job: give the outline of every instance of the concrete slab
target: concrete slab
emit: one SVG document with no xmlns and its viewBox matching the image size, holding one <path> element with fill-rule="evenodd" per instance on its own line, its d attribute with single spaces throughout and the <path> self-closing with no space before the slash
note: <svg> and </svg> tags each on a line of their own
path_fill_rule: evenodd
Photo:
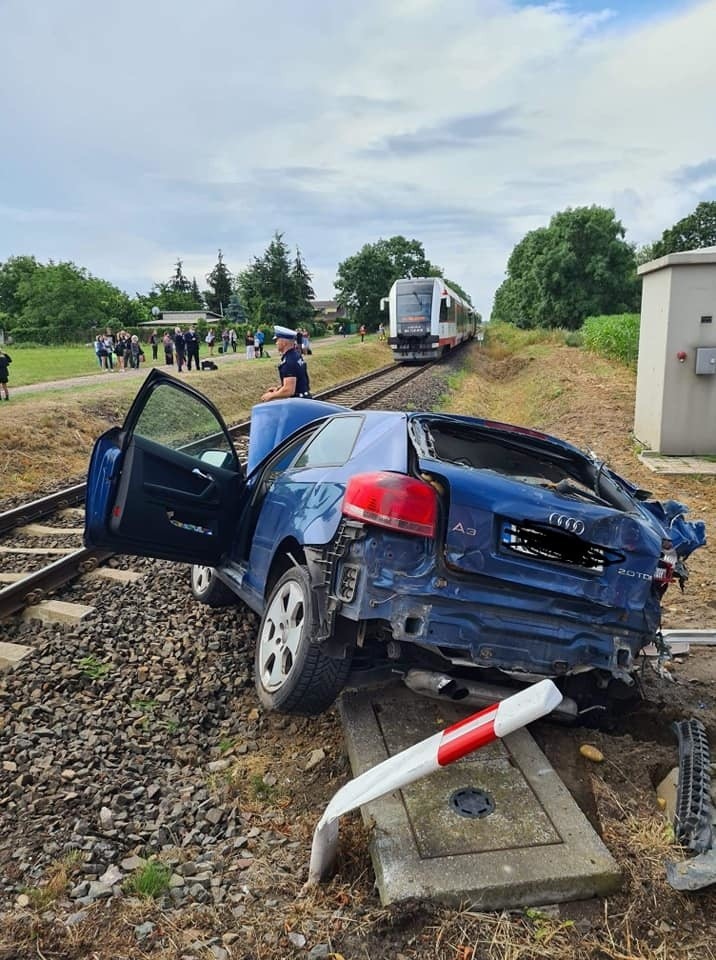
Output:
<svg viewBox="0 0 716 960">
<path fill-rule="evenodd" d="M 32 523 L 16 528 L 15 533 L 28 536 L 43 536 L 47 535 L 66 536 L 76 536 L 84 534 L 84 527 L 57 527 L 36 523 Z"/>
<path fill-rule="evenodd" d="M 687 642 L 694 645 L 716 645 L 716 630 L 712 629 L 693 629 L 686 628 L 682 629 L 666 629 L 662 631 L 664 637 L 670 645 L 675 642 Z"/>
<path fill-rule="evenodd" d="M 0 572 L 0 583 L 14 583 L 23 578 L 28 575 L 25 573 L 12 573 Z"/>
<path fill-rule="evenodd" d="M 667 642 L 671 652 L 674 656 L 689 655 L 691 646 L 716 646 L 716 630 L 710 629 L 666 629 L 661 632 Z M 658 656 L 659 652 L 655 644 L 649 644 L 642 648 L 641 653 L 647 657 Z"/>
<path fill-rule="evenodd" d="M 677 475 L 716 475 L 716 458 L 712 458 L 692 456 L 665 456 L 645 450 L 639 456 L 640 461 L 651 471 L 658 474 Z"/>
<path fill-rule="evenodd" d="M 121 583 L 132 583 L 143 578 L 143 574 L 133 571 L 108 567 L 100 567 L 84 575 L 82 579 L 87 579 L 91 580 L 100 579 L 106 579 Z"/>
<path fill-rule="evenodd" d="M 476 908 L 491 910 L 557 902 L 608 894 L 620 884 L 619 868 L 531 736 L 523 730 L 361 809 L 364 819 L 371 827 L 371 850 L 381 901 L 385 904 L 414 897 L 434 899 L 453 904 L 469 902 Z M 340 707 L 350 760 L 355 775 L 469 714 L 453 705 L 420 698 L 401 685 L 343 694 Z"/>
<path fill-rule="evenodd" d="M 94 607 L 88 605 L 52 600 L 42 602 L 38 604 L 29 606 L 24 609 L 22 615 L 22 620 L 38 619 L 46 623 L 52 622 L 71 623 L 79 623 L 94 611 Z"/>
<path fill-rule="evenodd" d="M 0 672 L 11 669 L 25 656 L 30 653 L 32 648 L 28 646 L 0 641 Z"/>
</svg>

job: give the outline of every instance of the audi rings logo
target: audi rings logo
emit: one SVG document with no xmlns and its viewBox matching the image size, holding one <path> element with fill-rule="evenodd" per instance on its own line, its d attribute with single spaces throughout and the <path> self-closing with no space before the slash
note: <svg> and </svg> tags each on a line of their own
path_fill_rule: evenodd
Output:
<svg viewBox="0 0 716 960">
<path fill-rule="evenodd" d="M 557 527 L 566 532 L 572 533 L 576 535 L 580 535 L 584 533 L 585 529 L 585 525 L 582 520 L 566 515 L 551 513 L 548 519 L 549 524 Z"/>
</svg>

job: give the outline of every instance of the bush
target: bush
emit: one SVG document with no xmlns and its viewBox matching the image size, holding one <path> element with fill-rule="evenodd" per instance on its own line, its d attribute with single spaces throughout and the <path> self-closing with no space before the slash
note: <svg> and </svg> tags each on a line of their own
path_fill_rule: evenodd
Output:
<svg viewBox="0 0 716 960">
<path fill-rule="evenodd" d="M 638 353 L 640 314 L 620 314 L 593 317 L 589 317 L 584 321 L 582 332 L 586 348 L 610 358 L 615 359 L 630 365 L 636 365 Z"/>
<path fill-rule="evenodd" d="M 566 346 L 575 347 L 582 347 L 584 344 L 584 334 L 580 331 L 570 331 L 565 334 L 564 342 Z"/>
</svg>

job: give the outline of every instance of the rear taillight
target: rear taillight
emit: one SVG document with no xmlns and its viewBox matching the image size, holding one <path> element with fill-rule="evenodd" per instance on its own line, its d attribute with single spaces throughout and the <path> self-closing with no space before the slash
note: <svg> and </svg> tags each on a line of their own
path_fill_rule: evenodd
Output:
<svg viewBox="0 0 716 960">
<path fill-rule="evenodd" d="M 341 511 L 346 516 L 396 531 L 428 537 L 434 537 L 436 528 L 438 505 L 437 492 L 432 486 L 421 480 L 401 474 L 385 472 L 376 472 L 356 475 L 348 482 Z"/>
<path fill-rule="evenodd" d="M 671 541 L 666 541 L 662 544 L 663 550 L 653 578 L 657 587 L 663 592 L 674 579 L 674 573 L 675 567 L 678 561 L 678 555 L 671 545 Z"/>
</svg>

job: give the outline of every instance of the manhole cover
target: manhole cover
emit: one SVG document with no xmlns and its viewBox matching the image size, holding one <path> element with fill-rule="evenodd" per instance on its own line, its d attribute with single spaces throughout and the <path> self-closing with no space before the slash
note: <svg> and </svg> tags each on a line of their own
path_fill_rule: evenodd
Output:
<svg viewBox="0 0 716 960">
<path fill-rule="evenodd" d="M 494 811 L 495 805 L 491 796 L 485 791 L 481 789 L 468 787 L 457 790 L 451 795 L 449 803 L 454 810 L 461 816 L 469 818 L 481 818 L 489 815 Z"/>
</svg>

